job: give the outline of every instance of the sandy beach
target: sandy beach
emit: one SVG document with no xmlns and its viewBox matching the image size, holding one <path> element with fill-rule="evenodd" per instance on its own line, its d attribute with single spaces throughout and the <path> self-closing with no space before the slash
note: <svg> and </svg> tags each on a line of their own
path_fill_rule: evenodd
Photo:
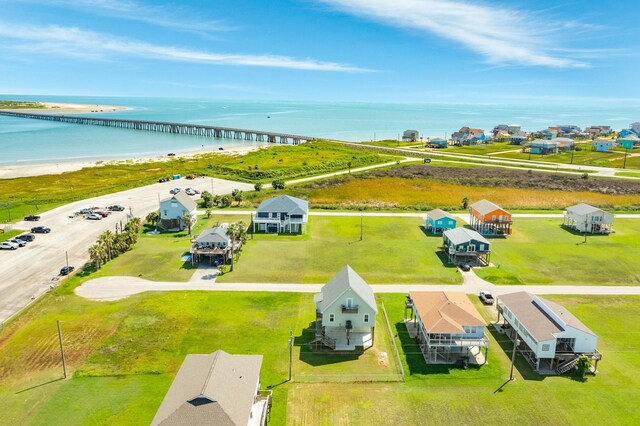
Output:
<svg viewBox="0 0 640 426">
<path fill-rule="evenodd" d="M 108 105 L 90 104 L 53 103 L 51 102 L 36 102 L 39 104 L 44 106 L 44 108 L 30 108 L 8 109 L 0 109 L 0 110 L 5 111 L 46 114 L 53 113 L 69 114 L 90 113 L 97 113 L 121 111 L 129 109 L 128 107 Z"/>
<path fill-rule="evenodd" d="M 36 176 L 56 174 L 80 170 L 84 168 L 93 167 L 99 167 L 116 164 L 134 164 L 150 162 L 167 161 L 178 158 L 187 158 L 205 154 L 227 154 L 242 155 L 255 150 L 261 149 L 264 146 L 236 146 L 232 145 L 224 146 L 224 150 L 214 149 L 206 149 L 180 152 L 176 151 L 176 155 L 171 157 L 167 156 L 153 156 L 137 158 L 99 160 L 89 161 L 67 162 L 36 164 L 27 164 L 0 166 L 0 179 L 7 179 Z"/>
</svg>

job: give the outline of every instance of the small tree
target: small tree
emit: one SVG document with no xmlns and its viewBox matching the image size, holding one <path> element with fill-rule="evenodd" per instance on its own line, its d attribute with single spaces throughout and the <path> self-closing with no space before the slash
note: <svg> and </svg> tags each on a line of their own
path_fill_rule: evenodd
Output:
<svg viewBox="0 0 640 426">
<path fill-rule="evenodd" d="M 262 188 L 263 184 L 261 182 L 257 182 L 254 186 L 255 191 L 260 192 Z"/>
<path fill-rule="evenodd" d="M 215 204 L 213 195 L 207 191 L 203 191 L 201 195 L 202 203 L 203 207 L 206 208 L 210 208 L 214 206 Z"/>
<path fill-rule="evenodd" d="M 207 209 L 206 212 L 207 219 L 208 217 L 209 219 L 212 213 L 212 210 L 211 209 Z"/>
<path fill-rule="evenodd" d="M 279 189 L 281 190 L 285 188 L 285 183 L 283 179 L 277 179 L 272 182 L 272 186 L 274 190 L 278 190 Z"/>
<path fill-rule="evenodd" d="M 239 204 L 244 199 L 244 195 L 243 191 L 238 189 L 234 189 L 232 192 L 232 196 L 235 202 Z"/>
<path fill-rule="evenodd" d="M 220 202 L 221 207 L 225 208 L 231 206 L 232 202 L 232 197 L 228 194 L 221 197 Z"/>
<path fill-rule="evenodd" d="M 348 170 L 349 175 L 351 172 L 352 162 L 350 161 L 347 162 Z"/>
<path fill-rule="evenodd" d="M 591 360 L 588 356 L 582 355 L 580 355 L 578 361 L 576 365 L 577 369 L 576 374 L 579 378 L 584 379 L 585 376 L 587 371 L 589 371 L 589 370 L 592 365 Z"/>
<path fill-rule="evenodd" d="M 219 195 L 215 195 L 213 198 L 213 202 L 215 206 L 219 206 L 221 202 L 221 198 L 223 198 Z"/>
<path fill-rule="evenodd" d="M 464 197 L 462 200 L 462 207 L 463 209 L 467 209 L 468 207 L 469 199 L 468 197 Z"/>
<path fill-rule="evenodd" d="M 193 224 L 193 220 L 194 216 L 193 215 L 189 213 L 185 213 L 182 217 L 183 220 L 186 225 L 187 225 L 188 229 L 188 234 L 191 235 L 191 229 Z"/>
<path fill-rule="evenodd" d="M 160 215 L 159 211 L 152 211 L 146 216 L 145 221 L 145 222 L 150 224 L 153 225 L 157 224 L 157 223 L 159 219 Z"/>
</svg>

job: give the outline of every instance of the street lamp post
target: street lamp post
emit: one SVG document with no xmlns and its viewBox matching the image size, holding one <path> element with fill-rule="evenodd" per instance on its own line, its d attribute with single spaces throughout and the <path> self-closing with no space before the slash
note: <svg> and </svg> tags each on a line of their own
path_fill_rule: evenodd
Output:
<svg viewBox="0 0 640 426">
<path fill-rule="evenodd" d="M 520 340 L 516 337 L 514 344 L 511 361 L 510 377 L 509 380 L 510 381 L 514 380 L 513 373 L 515 360 L 516 350 L 520 343 Z"/>
<path fill-rule="evenodd" d="M 290 336 L 288 341 L 289 347 L 289 376 L 288 380 L 291 381 L 292 377 L 292 362 L 293 342 L 293 334 L 291 328 L 290 330 Z"/>
</svg>

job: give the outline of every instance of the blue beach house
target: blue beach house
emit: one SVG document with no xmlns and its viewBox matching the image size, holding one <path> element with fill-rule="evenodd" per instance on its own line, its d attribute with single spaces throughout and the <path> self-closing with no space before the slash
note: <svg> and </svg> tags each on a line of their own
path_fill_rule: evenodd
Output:
<svg viewBox="0 0 640 426">
<path fill-rule="evenodd" d="M 426 230 L 434 234 L 440 234 L 448 229 L 452 229 L 456 227 L 456 219 L 452 215 L 447 212 L 440 209 L 435 209 L 428 212 L 425 218 L 424 222 L 424 226 Z"/>
<path fill-rule="evenodd" d="M 640 138 L 634 134 L 632 132 L 632 134 L 622 137 L 618 139 L 618 142 L 622 148 L 627 149 L 632 149 L 636 146 L 640 145 Z"/>
<path fill-rule="evenodd" d="M 170 197 L 162 200 L 161 199 L 159 208 L 160 216 L 158 224 L 160 227 L 166 230 L 183 230 L 189 226 L 185 221 L 185 215 L 188 214 L 191 216 L 191 225 L 195 224 L 196 218 L 197 206 L 196 202 L 183 192 L 179 192 Z"/>
<path fill-rule="evenodd" d="M 529 144 L 529 149 L 532 154 L 552 154 L 557 152 L 558 146 L 557 142 L 552 140 L 536 139 Z"/>
<path fill-rule="evenodd" d="M 610 139 L 595 139 L 592 143 L 592 149 L 593 151 L 602 152 L 612 152 L 617 145 L 617 141 Z"/>
<path fill-rule="evenodd" d="M 269 233 L 302 233 L 307 223 L 308 212 L 308 201 L 286 195 L 280 195 L 261 202 L 253 219 L 253 231 Z"/>
</svg>

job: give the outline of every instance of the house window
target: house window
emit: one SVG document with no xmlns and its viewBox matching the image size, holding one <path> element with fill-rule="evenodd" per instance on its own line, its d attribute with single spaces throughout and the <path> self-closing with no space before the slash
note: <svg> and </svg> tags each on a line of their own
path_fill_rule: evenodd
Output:
<svg viewBox="0 0 640 426">
<path fill-rule="evenodd" d="M 479 244 L 479 251 L 484 251 L 484 244 Z"/>
<path fill-rule="evenodd" d="M 333 313 L 329 315 L 329 322 L 334 322 L 335 318 L 335 316 Z"/>
<path fill-rule="evenodd" d="M 168 215 L 167 210 L 164 210 L 163 212 L 165 217 Z"/>
<path fill-rule="evenodd" d="M 353 303 L 353 299 L 351 298 L 347 298 L 346 301 L 346 307 L 348 308 L 352 308 Z"/>
<path fill-rule="evenodd" d="M 474 252 L 476 249 L 476 248 L 474 244 L 470 244 L 468 247 L 468 251 L 470 252 Z"/>
<path fill-rule="evenodd" d="M 496 215 L 493 215 L 492 217 L 492 221 L 495 221 L 496 219 Z"/>
<path fill-rule="evenodd" d="M 363 319 L 364 323 L 369 323 L 369 314 L 364 314 L 364 318 Z"/>
<path fill-rule="evenodd" d="M 177 208 L 178 204 L 175 202 L 171 202 L 171 207 L 173 208 Z"/>
<path fill-rule="evenodd" d="M 540 350 L 545 351 L 549 351 L 550 347 L 550 345 L 548 344 L 543 344 L 542 347 L 542 349 Z"/>
</svg>

